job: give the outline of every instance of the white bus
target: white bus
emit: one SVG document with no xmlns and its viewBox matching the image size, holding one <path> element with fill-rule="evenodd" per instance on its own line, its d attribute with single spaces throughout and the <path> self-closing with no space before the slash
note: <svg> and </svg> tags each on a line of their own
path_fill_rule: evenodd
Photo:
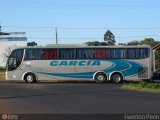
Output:
<svg viewBox="0 0 160 120">
<path fill-rule="evenodd" d="M 72 47 L 74 46 L 68 47 L 60 47 L 56 46 L 54 47 L 29 47 L 14 49 L 11 53 L 8 59 L 7 65 L 6 78 L 8 80 L 23 80 L 27 82 L 35 82 L 43 80 L 94 80 L 101 83 L 108 81 L 111 81 L 115 83 L 119 83 L 125 80 L 149 80 L 152 76 L 153 63 L 153 59 L 152 50 L 150 46 L 94 46 Z"/>
</svg>

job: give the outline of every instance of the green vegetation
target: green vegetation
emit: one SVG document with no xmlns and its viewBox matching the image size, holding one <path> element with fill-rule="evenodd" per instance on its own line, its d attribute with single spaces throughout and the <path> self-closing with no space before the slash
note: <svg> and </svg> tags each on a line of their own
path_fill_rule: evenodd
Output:
<svg viewBox="0 0 160 120">
<path fill-rule="evenodd" d="M 5 69 L 4 68 L 0 68 L 0 80 L 4 80 L 5 78 Z"/>
<path fill-rule="evenodd" d="M 155 92 L 159 92 L 160 94 L 160 83 L 150 83 L 144 82 L 140 82 L 138 83 L 124 83 L 122 87 L 125 88 L 131 89 L 134 90 L 146 91 Z"/>
<path fill-rule="evenodd" d="M 102 42 L 96 41 L 90 41 L 85 43 L 87 44 L 85 45 L 90 46 L 105 46 L 110 45 L 106 42 Z"/>
<path fill-rule="evenodd" d="M 105 40 L 108 44 L 109 42 L 109 45 L 115 45 L 116 42 L 114 34 L 109 30 L 108 29 L 104 35 L 104 42 Z"/>
<path fill-rule="evenodd" d="M 104 35 L 104 41 L 103 42 L 97 41 L 91 41 L 84 43 L 88 46 L 114 46 L 116 42 L 114 34 L 109 30 L 107 30 Z"/>
</svg>

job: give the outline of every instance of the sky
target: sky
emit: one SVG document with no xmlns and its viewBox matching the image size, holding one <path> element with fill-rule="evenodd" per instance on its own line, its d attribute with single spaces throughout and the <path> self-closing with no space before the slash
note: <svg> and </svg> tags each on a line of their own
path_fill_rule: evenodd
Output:
<svg viewBox="0 0 160 120">
<path fill-rule="evenodd" d="M 116 44 L 121 43 L 126 43 L 135 40 L 142 40 L 145 38 L 153 38 L 156 40 L 160 40 L 160 0 L 0 0 L 0 26 L 2 26 L 2 31 L 9 32 L 25 32 L 29 42 L 34 41 L 38 43 L 38 45 L 55 44 L 56 42 L 55 28 L 57 28 L 58 38 L 58 44 L 75 44 L 84 43 L 90 41 L 103 41 L 104 33 L 109 29 L 115 36 L 116 40 Z"/>
</svg>

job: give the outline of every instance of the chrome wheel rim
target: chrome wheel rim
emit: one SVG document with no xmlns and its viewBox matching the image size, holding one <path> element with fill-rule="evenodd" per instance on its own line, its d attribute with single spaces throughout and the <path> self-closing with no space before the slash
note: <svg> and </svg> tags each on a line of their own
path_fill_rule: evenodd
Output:
<svg viewBox="0 0 160 120">
<path fill-rule="evenodd" d="M 113 81 L 117 83 L 121 81 L 121 79 L 120 75 L 114 75 L 113 77 Z"/>
<path fill-rule="evenodd" d="M 102 75 L 100 75 L 97 77 L 98 81 L 104 81 L 104 76 Z"/>
<path fill-rule="evenodd" d="M 27 75 L 27 81 L 29 82 L 33 82 L 33 78 L 30 74 L 28 77 Z"/>
</svg>

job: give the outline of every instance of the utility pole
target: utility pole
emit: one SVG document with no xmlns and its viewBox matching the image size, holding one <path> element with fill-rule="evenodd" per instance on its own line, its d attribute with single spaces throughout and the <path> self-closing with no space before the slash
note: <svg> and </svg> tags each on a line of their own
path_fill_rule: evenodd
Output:
<svg viewBox="0 0 160 120">
<path fill-rule="evenodd" d="M 2 32 L 1 25 L 1 20 L 0 23 L 0 32 Z"/>
<path fill-rule="evenodd" d="M 56 40 L 56 44 L 58 44 L 58 38 L 57 27 L 55 28 Z"/>
</svg>

